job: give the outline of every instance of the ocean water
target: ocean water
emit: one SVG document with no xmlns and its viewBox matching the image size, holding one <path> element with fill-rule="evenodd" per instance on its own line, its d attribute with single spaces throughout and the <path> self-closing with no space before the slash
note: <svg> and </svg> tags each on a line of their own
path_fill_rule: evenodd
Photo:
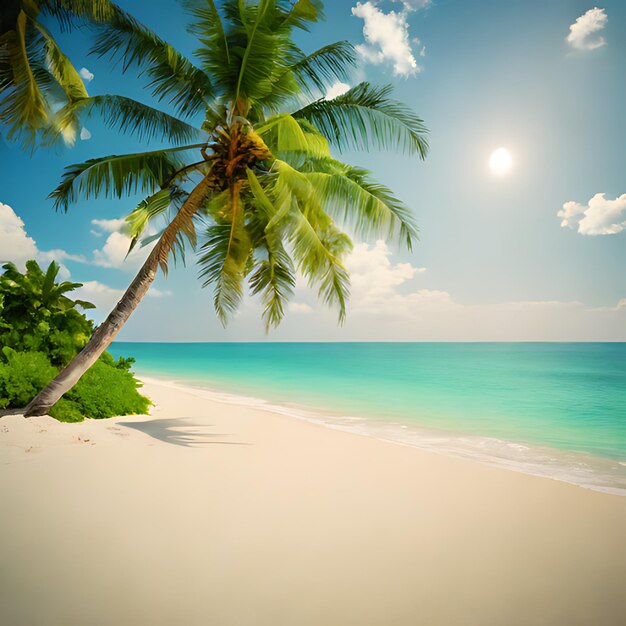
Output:
<svg viewBox="0 0 626 626">
<path fill-rule="evenodd" d="M 110 352 L 135 357 L 137 374 L 201 388 L 224 402 L 260 402 L 267 408 L 344 429 L 442 453 L 466 457 L 533 474 L 547 476 L 594 489 L 626 495 L 626 343 L 200 343 L 184 344 L 115 342 Z"/>
</svg>

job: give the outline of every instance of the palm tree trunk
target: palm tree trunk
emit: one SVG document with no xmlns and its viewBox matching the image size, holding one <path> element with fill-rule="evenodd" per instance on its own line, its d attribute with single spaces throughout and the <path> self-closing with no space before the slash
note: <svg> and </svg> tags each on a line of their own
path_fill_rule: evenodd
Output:
<svg viewBox="0 0 626 626">
<path fill-rule="evenodd" d="M 167 227 L 136 276 L 120 300 L 104 322 L 96 328 L 90 340 L 80 353 L 30 402 L 24 411 L 24 417 L 45 415 L 55 403 L 78 382 L 81 377 L 97 360 L 110 344 L 145 295 L 156 276 L 159 264 L 166 264 L 170 249 L 170 244 L 175 238 L 178 232 L 190 224 L 193 217 L 202 206 L 210 191 L 210 183 L 205 177 L 193 190 L 177 214 Z"/>
</svg>

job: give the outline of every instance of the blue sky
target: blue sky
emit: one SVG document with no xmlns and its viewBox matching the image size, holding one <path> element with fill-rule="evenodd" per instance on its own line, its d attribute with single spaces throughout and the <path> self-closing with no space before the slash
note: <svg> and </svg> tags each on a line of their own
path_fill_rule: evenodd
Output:
<svg viewBox="0 0 626 626">
<path fill-rule="evenodd" d="M 338 0 L 326 4 L 327 20 L 297 40 L 308 51 L 340 38 L 359 46 L 362 61 L 351 82 L 393 83 L 396 97 L 408 103 L 427 123 L 432 148 L 425 162 L 394 153 L 345 153 L 343 159 L 369 168 L 415 211 L 422 236 L 413 253 L 397 250 L 392 242 L 361 241 L 347 263 L 353 275 L 353 297 L 346 326 L 338 328 L 335 314 L 316 303 L 315 295 L 300 284 L 284 325 L 270 334 L 269 340 L 626 340 L 626 183 L 624 179 L 626 32 L 626 3 L 614 0 L 597 5 L 576 0 L 531 1 L 423 0 L 364 2 Z M 104 154 L 129 152 L 144 146 L 89 119 L 84 123 L 92 137 L 70 148 L 43 149 L 30 156 L 3 141 L 1 201 L 24 222 L 22 226 L 0 224 L 0 255 L 38 253 L 40 259 L 60 258 L 75 281 L 86 282 L 85 295 L 101 306 L 97 314 L 101 319 L 133 277 L 140 258 L 117 268 L 124 238 L 114 230 L 139 199 L 80 201 L 66 214 L 54 213 L 47 195 L 57 184 L 66 165 Z M 258 303 L 247 299 L 233 323 L 224 331 L 211 310 L 211 294 L 200 288 L 192 262 L 157 280 L 155 295 L 145 300 L 121 334 L 126 340 L 265 340 Z M 85 67 L 94 75 L 88 86 L 90 94 L 119 93 L 153 103 L 135 72 L 122 75 L 106 61 L 87 56 L 88 38 L 83 32 L 60 36 L 64 48 L 78 68 Z M 174 0 L 153 2 L 125 1 L 120 4 L 183 52 L 191 55 L 196 43 L 184 30 L 188 17 Z M 501 146 L 513 157 L 511 171 L 498 178 L 488 167 L 489 156 Z"/>
</svg>

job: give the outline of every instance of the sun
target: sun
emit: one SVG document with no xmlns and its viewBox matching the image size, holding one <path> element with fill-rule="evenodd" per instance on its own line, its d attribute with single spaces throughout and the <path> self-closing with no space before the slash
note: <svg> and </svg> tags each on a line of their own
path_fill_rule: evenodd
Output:
<svg viewBox="0 0 626 626">
<path fill-rule="evenodd" d="M 503 147 L 501 147 L 493 152 L 489 160 L 489 166 L 493 174 L 500 177 L 508 174 L 512 166 L 512 158 L 508 150 Z"/>
</svg>

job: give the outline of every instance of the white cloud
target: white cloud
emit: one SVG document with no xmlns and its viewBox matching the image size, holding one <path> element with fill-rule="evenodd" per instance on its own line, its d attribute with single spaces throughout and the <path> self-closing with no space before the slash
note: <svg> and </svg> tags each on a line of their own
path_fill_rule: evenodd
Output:
<svg viewBox="0 0 626 626">
<path fill-rule="evenodd" d="M 39 249 L 34 239 L 27 235 L 23 222 L 16 214 L 10 206 L 0 203 L 0 262 L 11 261 L 23 270 L 26 259 L 35 259 L 43 266 L 55 261 L 61 264 L 61 277 L 68 278 L 70 274 L 63 262 L 70 261 L 88 264 L 91 263 L 104 267 L 134 270 L 144 261 L 153 245 L 142 247 L 138 246 L 127 256 L 131 240 L 128 234 L 128 223 L 123 219 L 95 219 L 91 222 L 96 228 L 92 233 L 99 236 L 108 235 L 102 248 L 94 250 L 92 259 L 88 259 L 81 255 L 72 254 L 62 249 L 56 249 L 45 251 Z M 170 292 L 152 289 L 151 293 L 152 297 L 171 296 Z M 147 235 L 154 233 L 150 231 Z"/>
<path fill-rule="evenodd" d="M 80 132 L 80 139 L 83 141 L 89 140 L 92 136 L 89 130 L 85 127 L 83 127 Z"/>
<path fill-rule="evenodd" d="M 86 68 L 82 67 L 79 71 L 79 74 L 83 80 L 87 83 L 91 82 L 94 78 L 94 74 Z"/>
<path fill-rule="evenodd" d="M 71 254 L 61 249 L 55 249 L 47 251 L 38 251 L 35 258 L 40 265 L 47 267 L 51 261 L 56 261 L 59 265 L 59 277 L 67 281 L 70 278 L 71 274 L 69 270 L 63 261 L 72 261 L 80 263 L 88 263 L 87 259 L 84 256 Z"/>
<path fill-rule="evenodd" d="M 594 7 L 581 16 L 569 27 L 570 31 L 566 40 L 571 47 L 578 50 L 592 50 L 606 45 L 605 38 L 599 35 L 595 36 L 599 31 L 604 29 L 608 21 L 608 17 L 603 9 Z"/>
<path fill-rule="evenodd" d="M 85 281 L 82 286 L 74 292 L 76 298 L 91 302 L 101 311 L 110 311 L 120 299 L 124 292 L 122 289 L 115 289 L 97 281 Z"/>
<path fill-rule="evenodd" d="M 95 219 L 91 222 L 96 228 L 93 233 L 100 236 L 109 234 L 102 248 L 93 251 L 93 257 L 90 261 L 81 255 L 72 254 L 60 249 L 55 249 L 46 251 L 38 249 L 35 240 L 28 236 L 24 227 L 24 223 L 16 214 L 10 206 L 0 203 L 0 262 L 9 261 L 13 262 L 22 269 L 26 260 L 35 258 L 40 264 L 48 265 L 53 260 L 61 264 L 65 261 L 70 261 L 82 263 L 91 263 L 104 267 L 134 270 L 144 261 L 154 244 L 143 247 L 139 245 L 127 256 L 131 240 L 128 234 L 128 225 L 124 219 L 100 220 Z M 62 265 L 61 269 L 63 278 L 69 277 L 69 271 Z M 154 234 L 151 230 L 147 235 Z"/>
<path fill-rule="evenodd" d="M 616 234 L 626 230 L 626 193 L 613 200 L 607 200 L 604 193 L 596 193 L 589 201 L 587 205 L 582 205 L 574 201 L 569 201 L 563 204 L 563 209 L 556 214 L 562 219 L 561 227 L 577 228 L 578 232 L 583 235 L 605 235 Z"/>
<path fill-rule="evenodd" d="M 129 253 L 131 238 L 123 233 L 115 232 L 109 235 L 106 241 L 101 249 L 94 249 L 93 254 L 94 264 L 104 267 L 115 268 L 129 267 L 131 265 L 135 267 L 139 261 L 144 261 L 148 253 L 145 248 L 136 248 Z"/>
<path fill-rule="evenodd" d="M 69 278 L 70 272 L 61 262 L 66 261 L 72 261 L 86 263 L 86 259 L 80 255 L 74 255 L 60 249 L 45 251 L 39 250 L 34 239 L 27 235 L 24 223 L 9 205 L 0 203 L 0 262 L 12 262 L 19 268 L 23 270 L 27 260 L 34 259 L 41 265 L 46 266 L 52 261 L 56 261 L 61 265 L 60 276 L 65 279 Z"/>
<path fill-rule="evenodd" d="M 71 254 L 61 249 L 54 249 L 47 251 L 38 251 L 37 256 L 38 260 L 43 262 L 58 261 L 56 262 L 69 261 L 73 261 L 83 263 L 87 263 L 88 261 L 84 256 Z"/>
<path fill-rule="evenodd" d="M 364 3 L 358 2 L 352 9 L 352 14 L 364 20 L 363 32 L 366 43 L 357 45 L 356 49 L 366 62 L 377 64 L 388 62 L 392 63 L 394 75 L 406 77 L 417 74 L 420 70 L 411 47 L 406 7 L 400 12 L 391 11 L 387 13 L 381 10 L 371 0 Z"/>
<path fill-rule="evenodd" d="M 118 219 L 93 219 L 90 223 L 98 228 L 101 232 L 102 231 L 110 233 L 120 231 L 129 226 L 124 218 L 120 218 Z M 101 235 L 102 232 L 97 233 Z"/>
<path fill-rule="evenodd" d="M 146 295 L 147 297 L 158 298 L 169 297 L 173 295 L 173 292 L 170 290 L 160 290 L 155 287 L 150 287 L 150 288 Z"/>
<path fill-rule="evenodd" d="M 330 100 L 335 98 L 345 93 L 350 89 L 350 85 L 339 81 L 337 81 L 329 87 L 325 95 L 325 100 Z"/>
<path fill-rule="evenodd" d="M 432 4 L 432 0 L 391 0 L 394 2 L 402 2 L 406 11 L 415 11 L 424 8 L 426 8 Z"/>
<path fill-rule="evenodd" d="M 422 340 L 471 341 L 566 341 L 575 340 L 608 341 L 626 339 L 626 298 L 620 299 L 616 306 L 590 307 L 576 301 L 515 301 L 474 304 L 457 302 L 451 293 L 443 289 L 423 288 L 418 285 L 425 277 L 426 269 L 409 263 L 394 263 L 390 250 L 384 241 L 378 241 L 375 245 L 357 244 L 345 263 L 350 272 L 352 285 L 346 324 L 338 330 L 334 313 L 317 303 L 307 324 L 306 335 L 308 340 L 371 341 L 418 341 Z M 293 316 L 285 321 L 286 336 L 300 341 L 304 335 L 301 323 Z M 297 286 L 297 293 L 304 290 L 304 286 Z"/>
<path fill-rule="evenodd" d="M 374 314 L 406 314 L 407 296 L 399 293 L 395 290 L 412 279 L 418 274 L 424 273 L 427 269 L 413 266 L 409 263 L 399 263 L 393 264 L 390 259 L 391 253 L 386 243 L 382 240 L 378 240 L 373 246 L 363 243 L 356 244 L 351 254 L 346 260 L 345 264 L 350 273 L 351 285 L 350 311 Z M 423 292 L 419 297 L 425 297 Z"/>
<path fill-rule="evenodd" d="M 565 203 L 564 202 L 562 210 L 557 212 L 557 216 L 562 219 L 561 224 L 562 228 L 568 227 L 572 228 L 577 227 L 580 217 L 585 212 L 585 207 L 574 201 L 569 201 Z"/>
<path fill-rule="evenodd" d="M 93 251 L 93 264 L 104 267 L 134 270 L 144 262 L 155 243 L 143 247 L 139 244 L 129 253 L 131 241 L 128 223 L 123 219 L 100 220 L 95 219 L 91 222 L 97 229 L 91 232 L 97 236 L 109 233 L 104 245 L 100 248 Z M 147 237 L 154 231 L 146 232 Z"/>
<path fill-rule="evenodd" d="M 292 313 L 299 314 L 307 314 L 313 311 L 312 307 L 305 303 L 291 302 L 288 306 L 288 311 Z"/>
<path fill-rule="evenodd" d="M 24 222 L 20 219 L 9 205 L 0 203 L 0 262 L 5 262 L 9 261 L 15 263 L 18 267 L 23 268 L 25 261 L 36 257 L 38 250 L 35 242 L 32 238 L 27 236 L 24 226 Z"/>
</svg>

